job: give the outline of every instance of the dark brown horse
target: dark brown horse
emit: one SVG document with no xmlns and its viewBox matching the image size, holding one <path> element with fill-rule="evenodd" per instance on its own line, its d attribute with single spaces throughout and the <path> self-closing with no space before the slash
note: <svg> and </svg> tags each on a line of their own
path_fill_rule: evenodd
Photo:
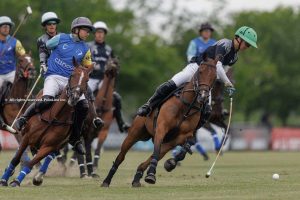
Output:
<svg viewBox="0 0 300 200">
<path fill-rule="evenodd" d="M 22 154 L 29 145 L 31 149 L 38 149 L 37 153 L 34 158 L 25 165 L 19 175 L 10 185 L 14 187 L 19 185 L 24 178 L 31 170 L 33 166 L 49 154 L 57 151 L 62 148 L 65 143 L 67 142 L 71 127 L 72 126 L 74 107 L 78 101 L 81 95 L 85 93 L 87 88 L 87 83 L 89 78 L 89 74 L 93 68 L 88 69 L 84 68 L 76 63 L 75 59 L 73 59 L 74 71 L 70 77 L 67 85 L 61 94 L 58 100 L 54 102 L 51 108 L 40 115 L 36 115 L 32 117 L 22 131 L 23 136 L 22 141 L 18 150 L 7 169 L 3 175 L 0 185 L 7 186 L 7 182 L 10 176 L 12 171 L 19 163 Z"/>
<path fill-rule="evenodd" d="M 88 174 L 87 175 L 97 179 L 99 176 L 94 172 L 93 165 L 97 167 L 98 166 L 98 162 L 100 155 L 100 150 L 103 144 L 106 139 L 108 134 L 109 128 L 113 120 L 113 94 L 115 86 L 115 80 L 119 70 L 118 61 L 113 58 L 108 61 L 106 66 L 104 78 L 102 82 L 101 88 L 97 92 L 95 103 L 96 113 L 91 109 L 86 120 L 82 131 L 83 135 L 84 142 L 86 150 L 86 162 Z M 80 177 L 82 178 L 86 177 L 84 162 L 84 157 L 81 155 L 77 155 L 78 163 L 80 170 Z M 100 130 L 99 128 L 95 128 L 93 124 L 93 120 L 96 115 L 101 118 L 104 122 L 104 126 Z M 98 142 L 97 147 L 95 151 L 95 158 L 93 163 L 91 151 L 91 144 L 95 137 L 98 137 Z M 73 158 L 75 157 L 73 154 Z"/>
<path fill-rule="evenodd" d="M 33 64 L 33 59 L 31 58 L 31 54 L 25 54 L 18 57 L 18 62 L 16 68 L 16 72 L 13 84 L 6 82 L 3 83 L 2 91 L 0 91 L 4 93 L 1 99 L 6 99 L 0 106 L 0 120 L 2 121 L 0 129 L 6 130 L 7 125 L 11 125 L 16 117 L 24 102 L 23 99 L 25 99 L 28 92 L 29 86 L 30 81 L 34 79 L 36 73 L 35 68 Z M 21 139 L 21 135 L 15 135 L 16 139 L 20 143 Z M 3 88 L 6 87 L 6 89 Z"/>
<path fill-rule="evenodd" d="M 128 132 L 128 135 L 121 146 L 121 150 L 114 162 L 112 167 L 102 184 L 103 187 L 108 187 L 110 184 L 113 176 L 124 159 L 127 152 L 136 142 L 141 140 L 145 141 L 152 137 L 154 141 L 154 153 L 145 162 L 141 163 L 138 167 L 133 181 L 131 186 L 138 187 L 141 185 L 140 180 L 143 176 L 144 171 L 149 167 L 145 181 L 148 183 L 153 184 L 157 181 L 155 175 L 158 161 L 171 149 L 178 145 L 183 144 L 188 138 L 192 138 L 200 120 L 201 111 L 208 100 L 210 90 L 216 78 L 216 60 L 205 58 L 203 63 L 202 63 L 190 82 L 185 85 L 179 96 L 173 96 L 166 101 L 161 107 L 160 110 L 157 109 L 152 112 L 149 117 L 145 117 L 137 116 L 134 120 L 132 125 Z"/>
</svg>

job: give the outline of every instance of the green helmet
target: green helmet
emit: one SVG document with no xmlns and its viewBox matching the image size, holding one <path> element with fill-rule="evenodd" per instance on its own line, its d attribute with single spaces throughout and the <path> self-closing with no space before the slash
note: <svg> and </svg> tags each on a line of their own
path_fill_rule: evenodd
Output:
<svg viewBox="0 0 300 200">
<path fill-rule="evenodd" d="M 257 35 L 254 29 L 251 28 L 246 26 L 243 26 L 241 27 L 236 31 L 235 36 L 237 36 L 244 40 L 244 41 L 248 43 L 253 47 L 257 48 Z"/>
</svg>

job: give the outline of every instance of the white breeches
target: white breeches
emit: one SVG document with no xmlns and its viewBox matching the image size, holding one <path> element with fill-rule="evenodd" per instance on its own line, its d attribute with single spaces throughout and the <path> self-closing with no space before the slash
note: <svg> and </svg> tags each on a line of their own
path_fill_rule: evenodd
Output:
<svg viewBox="0 0 300 200">
<path fill-rule="evenodd" d="M 93 92 L 95 92 L 95 90 L 100 89 L 101 86 L 103 82 L 102 80 L 90 78 L 88 82 L 88 85 L 92 91 Z"/>
<path fill-rule="evenodd" d="M 15 76 L 15 72 L 16 72 L 15 70 L 6 74 L 0 74 L 0 87 L 2 87 L 3 83 L 3 82 L 7 81 L 13 83 Z"/>
<path fill-rule="evenodd" d="M 192 78 L 197 71 L 199 67 L 200 66 L 196 63 L 190 63 L 181 71 L 173 76 L 173 77 L 170 79 L 174 81 L 177 87 L 178 87 L 183 84 L 187 82 L 190 82 Z M 209 105 L 211 105 L 211 92 L 210 90 L 209 101 Z"/>
<path fill-rule="evenodd" d="M 46 77 L 44 84 L 43 95 L 48 95 L 54 97 L 60 93 L 61 93 L 68 83 L 68 78 L 58 75 L 48 75 L 50 76 Z M 83 93 L 78 101 L 85 99 L 85 97 Z"/>
<path fill-rule="evenodd" d="M 170 79 L 174 81 L 177 87 L 178 87 L 184 83 L 189 82 L 190 82 L 194 74 L 195 74 L 199 67 L 197 63 L 190 63 L 181 71 L 173 76 L 173 77 Z"/>
</svg>

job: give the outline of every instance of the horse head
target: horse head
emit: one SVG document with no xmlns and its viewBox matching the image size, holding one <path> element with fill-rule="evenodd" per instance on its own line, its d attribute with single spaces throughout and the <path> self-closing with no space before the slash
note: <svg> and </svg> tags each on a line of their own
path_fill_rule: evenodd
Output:
<svg viewBox="0 0 300 200">
<path fill-rule="evenodd" d="M 208 55 L 204 55 L 203 57 L 203 61 L 200 65 L 198 72 L 194 77 L 194 91 L 195 89 L 198 93 L 199 94 L 198 99 L 199 102 L 205 102 L 208 100 L 210 93 L 210 91 L 213 85 L 216 78 L 216 66 L 218 59 L 211 59 L 206 56 Z"/>
<path fill-rule="evenodd" d="M 116 77 L 119 71 L 120 67 L 119 63 L 119 59 L 117 58 L 109 58 L 105 67 L 105 73 L 108 77 L 112 78 Z"/>
<path fill-rule="evenodd" d="M 89 76 L 89 75 L 93 69 L 93 67 L 87 68 L 84 67 L 77 63 L 77 62 L 73 56 L 73 62 L 74 68 L 73 72 L 68 81 L 67 90 L 68 104 L 71 106 L 75 106 L 82 94 L 86 93 L 88 84 Z"/>
<path fill-rule="evenodd" d="M 34 79 L 36 75 L 36 71 L 34 66 L 32 57 L 31 56 L 31 52 L 28 53 L 30 54 L 25 54 L 21 56 L 19 56 L 18 60 L 17 71 L 18 77 L 28 79 Z"/>
</svg>

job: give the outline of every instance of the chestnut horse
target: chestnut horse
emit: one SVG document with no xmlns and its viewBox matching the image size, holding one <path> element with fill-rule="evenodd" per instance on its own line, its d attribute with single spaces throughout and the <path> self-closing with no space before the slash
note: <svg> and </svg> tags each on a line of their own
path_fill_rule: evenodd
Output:
<svg viewBox="0 0 300 200">
<path fill-rule="evenodd" d="M 74 152 L 73 159 L 77 156 L 80 173 L 80 177 L 83 178 L 87 176 L 87 175 L 96 178 L 100 177 L 94 171 L 93 167 L 97 168 L 101 148 L 108 135 L 109 129 L 113 119 L 113 94 L 115 86 L 115 80 L 119 70 L 118 61 L 114 58 L 110 58 L 106 66 L 104 78 L 101 87 L 98 91 L 96 97 L 95 103 L 96 113 L 91 109 L 84 124 L 82 132 L 86 151 L 86 162 L 88 174 L 86 175 L 83 155 L 79 155 Z M 104 121 L 104 125 L 100 130 L 94 127 L 93 122 L 95 115 L 97 115 Z M 94 163 L 93 163 L 91 151 L 91 147 L 92 141 L 98 136 L 98 142 L 96 150 L 95 149 Z"/>
<path fill-rule="evenodd" d="M 73 121 L 73 117 L 74 107 L 78 101 L 81 95 L 85 93 L 87 88 L 87 84 L 89 77 L 89 73 L 91 72 L 92 68 L 87 69 L 77 64 L 73 58 L 74 70 L 70 77 L 67 85 L 62 92 L 58 100 L 54 102 L 51 108 L 39 115 L 36 115 L 32 117 L 24 128 L 22 132 L 23 137 L 19 149 L 4 173 L 0 182 L 0 185 L 7 186 L 7 182 L 14 169 L 19 163 L 22 154 L 29 145 L 31 149 L 38 149 L 37 153 L 34 158 L 25 165 L 18 176 L 10 185 L 14 187 L 19 186 L 22 181 L 31 170 L 33 166 L 49 154 L 53 152 L 57 152 L 67 141 Z"/>
<path fill-rule="evenodd" d="M 3 87 L 7 86 L 7 91 L 0 91 L 7 94 L 3 95 L 2 99 L 6 99 L 0 106 L 0 119 L 3 123 L 3 125 L 0 129 L 6 130 L 7 125 L 11 125 L 22 106 L 24 102 L 21 100 L 26 98 L 26 97 L 30 81 L 34 79 L 36 74 L 35 68 L 33 62 L 32 58 L 30 53 L 18 57 L 18 62 L 16 68 L 16 72 L 13 84 L 6 82 L 3 83 Z M 21 139 L 21 135 L 15 135 L 16 139 L 20 143 Z"/>
<path fill-rule="evenodd" d="M 224 103 L 224 91 L 225 87 L 224 83 L 220 80 L 216 80 L 214 85 L 211 91 L 212 101 L 212 111 L 208 120 L 203 126 L 203 128 L 204 128 L 210 131 L 210 132 L 215 131 L 211 124 L 215 124 L 225 130 L 227 130 L 227 124 L 225 123 L 226 115 L 228 115 L 228 113 L 224 112 L 223 101 Z M 165 170 L 169 172 L 170 172 L 174 169 L 175 169 L 179 161 L 181 161 L 185 159 L 186 153 L 188 153 L 188 151 L 181 151 L 174 157 L 176 158 L 171 158 L 165 161 L 164 166 Z M 234 82 L 233 77 L 233 71 L 231 67 L 226 73 L 231 82 Z M 192 145 L 190 144 L 186 145 L 183 145 L 186 147 Z M 228 139 L 223 137 L 221 143 L 222 143 L 224 139 Z M 193 151 L 189 150 L 191 154 L 191 152 Z"/>
<path fill-rule="evenodd" d="M 114 162 L 107 176 L 102 183 L 102 187 L 108 187 L 110 184 L 113 177 L 119 166 L 123 161 L 128 150 L 138 141 L 142 140 L 144 141 L 153 138 L 154 142 L 154 152 L 147 160 L 138 166 L 132 185 L 133 187 L 137 187 L 141 186 L 140 180 L 143 176 L 144 171 L 149 167 L 145 181 L 151 184 L 155 184 L 156 180 L 155 174 L 158 161 L 171 149 L 178 145 L 182 145 L 188 138 L 192 138 L 194 133 L 198 126 L 200 120 L 201 112 L 208 100 L 210 91 L 216 77 L 216 66 L 217 60 L 214 60 L 204 57 L 204 60 L 190 82 L 186 84 L 179 95 L 170 97 L 161 107 L 160 110 L 156 109 L 147 117 L 138 116 L 134 119 L 133 123 L 128 132 L 128 134 L 121 146 L 121 150 Z"/>
</svg>

